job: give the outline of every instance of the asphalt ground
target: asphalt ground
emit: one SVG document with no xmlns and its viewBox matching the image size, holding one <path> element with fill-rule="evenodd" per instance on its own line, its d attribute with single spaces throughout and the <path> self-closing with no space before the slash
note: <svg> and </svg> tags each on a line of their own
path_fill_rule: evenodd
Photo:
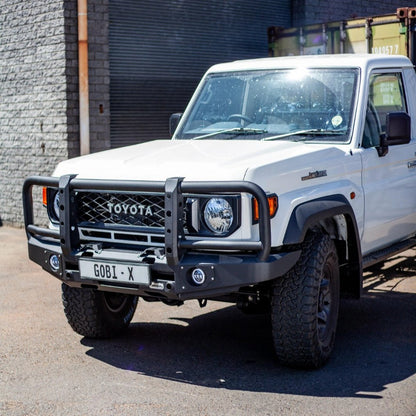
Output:
<svg viewBox="0 0 416 416">
<path fill-rule="evenodd" d="M 411 250 L 378 267 L 366 272 L 364 295 L 360 301 L 342 300 L 336 344 L 332 357 L 325 367 L 316 371 L 301 371 L 281 367 L 274 357 L 268 319 L 261 315 L 253 316 L 244 315 L 234 307 L 223 303 L 211 302 L 202 310 L 196 301 L 189 301 L 179 308 L 141 301 L 127 333 L 116 339 L 100 341 L 83 338 L 72 331 L 66 321 L 62 308 L 60 282 L 27 259 L 26 238 L 23 230 L 2 226 L 0 230 L 0 415 L 305 415 L 356 415 L 401 416 L 416 415 L 416 271 L 415 250 Z"/>
</svg>

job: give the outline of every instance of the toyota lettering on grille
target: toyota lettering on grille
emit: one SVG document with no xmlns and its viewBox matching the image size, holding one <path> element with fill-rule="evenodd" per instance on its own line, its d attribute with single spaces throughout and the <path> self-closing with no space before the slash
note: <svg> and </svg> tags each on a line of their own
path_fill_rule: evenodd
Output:
<svg viewBox="0 0 416 416">
<path fill-rule="evenodd" d="M 118 203 L 114 204 L 109 202 L 107 205 L 107 209 L 110 214 L 123 214 L 130 215 L 134 216 L 140 214 L 138 215 L 152 216 L 153 214 L 151 206 L 147 206 L 140 204 L 136 204 Z"/>
<path fill-rule="evenodd" d="M 158 228 L 164 228 L 164 195 L 158 194 L 142 194 L 102 193 L 85 191 L 87 192 L 80 192 L 76 195 L 78 207 L 77 210 L 79 223 L 90 224 L 96 224 L 119 225 Z"/>
</svg>

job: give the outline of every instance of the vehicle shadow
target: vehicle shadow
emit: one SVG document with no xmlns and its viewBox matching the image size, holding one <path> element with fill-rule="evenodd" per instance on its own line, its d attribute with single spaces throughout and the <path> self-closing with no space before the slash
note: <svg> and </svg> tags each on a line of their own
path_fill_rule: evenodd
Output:
<svg viewBox="0 0 416 416">
<path fill-rule="evenodd" d="M 335 351 L 328 364 L 320 370 L 312 371 L 293 370 L 279 365 L 274 356 L 269 320 L 261 315 L 252 316 L 244 315 L 234 307 L 228 307 L 195 317 L 187 321 L 187 327 L 172 316 L 170 323 L 133 323 L 123 337 L 111 340 L 100 341 L 83 338 L 81 343 L 89 348 L 87 355 L 121 369 L 159 378 L 215 388 L 247 391 L 283 393 L 324 397 L 352 397 L 381 398 L 386 385 L 406 379 L 416 373 L 416 293 L 402 293 L 379 287 L 393 277 L 406 279 L 415 278 L 416 266 L 414 258 L 405 258 L 387 270 L 373 269 L 365 276 L 371 280 L 360 301 L 342 300 Z M 371 281 L 377 275 L 379 280 Z"/>
</svg>

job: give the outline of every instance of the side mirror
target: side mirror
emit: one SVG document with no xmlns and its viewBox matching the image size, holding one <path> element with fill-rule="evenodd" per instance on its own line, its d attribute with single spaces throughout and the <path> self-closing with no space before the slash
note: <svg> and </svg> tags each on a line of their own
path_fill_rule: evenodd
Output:
<svg viewBox="0 0 416 416">
<path fill-rule="evenodd" d="M 176 129 L 182 116 L 182 113 L 175 113 L 171 115 L 169 121 L 169 132 L 170 136 L 172 136 Z"/>
<path fill-rule="evenodd" d="M 403 112 L 393 112 L 387 114 L 386 119 L 386 133 L 380 136 L 380 145 L 377 149 L 378 153 L 380 157 L 385 156 L 388 152 L 388 147 L 391 146 L 409 143 L 411 138 L 411 117 L 407 113 Z"/>
</svg>

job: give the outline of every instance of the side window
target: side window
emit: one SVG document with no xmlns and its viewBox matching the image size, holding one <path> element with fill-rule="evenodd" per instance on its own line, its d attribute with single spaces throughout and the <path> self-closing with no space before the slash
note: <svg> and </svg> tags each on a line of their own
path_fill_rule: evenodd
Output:
<svg viewBox="0 0 416 416">
<path fill-rule="evenodd" d="M 373 74 L 370 78 L 370 82 L 368 102 L 366 113 L 366 119 L 362 144 L 363 148 L 378 146 L 380 142 L 380 134 L 385 131 L 386 125 L 386 117 L 388 113 L 402 111 L 407 112 L 401 75 L 400 73 L 383 73 L 379 74 Z"/>
</svg>

